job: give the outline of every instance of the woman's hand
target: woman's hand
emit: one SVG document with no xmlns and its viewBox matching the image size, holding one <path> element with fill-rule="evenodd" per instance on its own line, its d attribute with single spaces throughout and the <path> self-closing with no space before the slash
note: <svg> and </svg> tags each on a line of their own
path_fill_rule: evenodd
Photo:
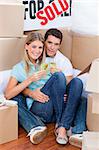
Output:
<svg viewBox="0 0 99 150">
<path fill-rule="evenodd" d="M 39 71 L 35 73 L 31 76 L 29 77 L 32 82 L 35 82 L 39 80 L 46 75 L 46 71 L 44 70 L 40 70 L 42 71 Z"/>
<path fill-rule="evenodd" d="M 29 96 L 38 101 L 42 103 L 48 102 L 49 98 L 47 95 L 40 91 L 40 88 L 38 88 L 35 90 L 30 92 Z"/>
</svg>

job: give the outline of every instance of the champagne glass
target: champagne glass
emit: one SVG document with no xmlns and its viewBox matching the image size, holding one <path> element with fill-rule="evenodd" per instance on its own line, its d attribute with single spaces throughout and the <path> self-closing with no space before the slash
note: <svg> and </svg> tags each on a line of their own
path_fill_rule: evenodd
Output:
<svg viewBox="0 0 99 150">
<path fill-rule="evenodd" d="M 55 73 L 56 71 L 57 73 L 57 67 L 55 62 L 50 62 L 49 67 L 50 65 L 50 72 L 52 68 L 53 69 Z"/>
</svg>

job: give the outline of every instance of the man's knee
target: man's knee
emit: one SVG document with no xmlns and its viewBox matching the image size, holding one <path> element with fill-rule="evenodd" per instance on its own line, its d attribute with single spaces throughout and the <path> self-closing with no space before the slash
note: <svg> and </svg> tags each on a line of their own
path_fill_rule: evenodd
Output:
<svg viewBox="0 0 99 150">
<path fill-rule="evenodd" d="M 58 80 L 63 81 L 67 82 L 66 81 L 65 75 L 61 72 L 56 72 L 53 74 Z"/>
<path fill-rule="evenodd" d="M 71 82 L 73 85 L 74 83 L 75 88 L 82 89 L 83 89 L 83 85 L 82 81 L 78 78 L 73 78 Z"/>
</svg>

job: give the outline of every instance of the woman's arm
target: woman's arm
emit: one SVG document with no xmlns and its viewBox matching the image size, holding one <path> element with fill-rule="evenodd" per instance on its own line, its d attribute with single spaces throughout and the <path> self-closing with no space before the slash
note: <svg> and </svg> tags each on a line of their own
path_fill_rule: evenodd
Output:
<svg viewBox="0 0 99 150">
<path fill-rule="evenodd" d="M 40 102 L 43 103 L 47 102 L 49 100 L 49 96 L 40 91 L 40 88 L 38 88 L 34 90 L 33 91 L 28 88 L 24 89 L 22 92 L 23 94 L 32 98 L 35 99 L 35 100 Z"/>
<path fill-rule="evenodd" d="M 10 99 L 15 96 L 22 92 L 32 81 L 32 80 L 33 79 L 29 78 L 25 80 L 21 83 L 18 84 L 18 81 L 15 79 L 17 78 L 11 77 L 8 83 L 7 87 L 5 91 L 5 95 L 6 99 Z"/>
<path fill-rule="evenodd" d="M 29 77 L 21 83 L 17 83 L 19 82 L 15 79 L 17 78 L 11 77 L 9 81 L 9 82 L 5 91 L 5 95 L 6 99 L 10 99 L 15 96 L 17 95 L 27 88 L 28 89 L 24 94 L 29 96 L 33 98 L 38 100 L 39 101 L 47 100 L 49 99 L 47 95 L 43 94 L 43 93 L 36 89 L 37 90 L 32 91 L 26 87 L 30 86 L 28 85 L 31 84 L 33 82 L 35 82 L 41 79 L 41 77 L 45 75 L 45 71 L 40 71 L 36 73 L 35 73 L 31 76 Z"/>
</svg>

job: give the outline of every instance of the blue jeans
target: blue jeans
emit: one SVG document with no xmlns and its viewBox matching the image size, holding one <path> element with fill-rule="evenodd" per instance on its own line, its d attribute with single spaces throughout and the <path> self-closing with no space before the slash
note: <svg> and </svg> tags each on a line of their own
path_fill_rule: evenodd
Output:
<svg viewBox="0 0 99 150">
<path fill-rule="evenodd" d="M 52 122 L 53 115 L 53 113 L 55 118 L 56 118 L 55 122 L 58 123 L 59 123 L 61 118 L 63 109 L 64 101 L 64 96 L 66 89 L 66 80 L 64 74 L 60 72 L 61 73 L 57 72 L 59 73 L 54 73 L 51 77 L 43 87 L 40 91 L 49 96 L 49 101 L 45 103 L 41 103 L 37 101 L 34 101 L 33 106 L 32 104 L 31 112 L 36 115 L 40 117 L 42 120 L 43 121 L 46 123 Z"/>
<path fill-rule="evenodd" d="M 65 77 L 63 73 L 59 72 L 60 73 L 54 73 L 41 90 L 41 91 L 49 96 L 49 101 L 45 103 L 41 103 L 37 101 L 34 101 L 33 106 L 32 104 L 31 110 L 28 110 L 26 107 L 25 101 L 22 95 L 21 94 L 13 98 L 15 100 L 18 102 L 18 108 L 19 122 L 22 127 L 28 132 L 34 127 L 39 126 L 44 126 L 44 123 L 48 123 L 53 121 L 55 118 L 55 120 L 58 124 L 61 118 L 63 109 L 64 101 L 64 95 L 66 91 L 66 81 Z"/>
<path fill-rule="evenodd" d="M 24 100 L 22 100 L 23 98 L 21 94 L 20 95 L 15 97 L 15 98 L 13 99 L 18 101 L 19 111 L 19 119 L 20 123 L 24 128 L 27 132 L 29 132 L 31 128 L 41 125 L 42 126 L 46 125 L 44 123 L 54 122 L 52 121 L 58 122 L 59 126 L 64 126 L 68 130 L 75 120 L 76 113 L 78 114 L 76 115 L 83 116 L 79 114 L 83 112 L 82 111 L 78 112 L 77 110 L 79 107 L 83 107 L 80 104 L 81 99 L 80 99 L 82 91 L 82 83 L 80 79 L 75 78 L 68 84 L 65 92 L 66 93 L 68 94 L 68 99 L 66 103 L 64 103 L 64 107 L 62 108 L 62 106 L 63 98 L 60 104 L 60 102 L 59 95 L 64 93 L 64 92 L 63 91 L 65 88 L 62 87 L 56 86 L 54 90 L 52 90 L 53 88 L 52 89 L 52 84 L 54 81 L 56 84 L 53 84 L 53 86 L 57 85 L 57 83 L 58 82 L 55 82 L 55 78 L 54 76 L 54 80 L 50 79 L 41 90 L 41 91 L 50 96 L 49 93 L 50 92 L 52 91 L 52 96 L 54 92 L 57 99 L 56 101 L 53 97 L 53 96 L 49 98 L 51 98 L 48 103 L 43 104 L 36 101 L 33 104 L 31 111 L 27 110 L 26 105 Z M 53 75 L 55 76 L 57 75 L 61 81 L 64 87 L 66 84 L 64 86 L 65 81 L 63 80 L 65 80 L 62 74 L 59 75 L 58 73 Z M 58 92 L 58 93 L 54 91 L 56 88 Z M 85 122 L 84 118 L 84 116 L 82 121 L 83 122 Z M 80 122 L 81 117 L 80 119 L 79 117 L 79 121 L 76 122 Z M 61 111 L 62 109 L 62 114 L 61 115 Z M 60 114 L 59 116 L 58 118 L 58 114 Z M 76 127 L 76 123 L 75 121 L 75 125 Z M 64 89 L 62 90 L 61 87 L 62 88 Z M 26 120 L 27 117 L 27 122 Z M 59 86 L 59 83 L 58 84 Z M 56 103 L 57 102 L 59 103 Z"/>
<path fill-rule="evenodd" d="M 87 99 L 88 93 L 84 91 L 83 92 L 81 98 L 80 103 L 77 110 L 73 124 L 72 131 L 72 133 L 76 134 L 81 133 L 82 133 L 82 132 L 87 130 L 86 121 L 87 106 Z"/>
<path fill-rule="evenodd" d="M 80 100 L 83 88 L 83 85 L 81 80 L 77 78 L 73 78 L 67 86 L 66 88 L 67 100 L 65 104 L 64 102 L 64 109 L 62 115 L 62 117 L 60 121 L 59 126 L 62 126 L 66 128 L 67 129 L 69 129 L 72 125 L 75 118 L 76 113 L 81 99 Z"/>
</svg>

